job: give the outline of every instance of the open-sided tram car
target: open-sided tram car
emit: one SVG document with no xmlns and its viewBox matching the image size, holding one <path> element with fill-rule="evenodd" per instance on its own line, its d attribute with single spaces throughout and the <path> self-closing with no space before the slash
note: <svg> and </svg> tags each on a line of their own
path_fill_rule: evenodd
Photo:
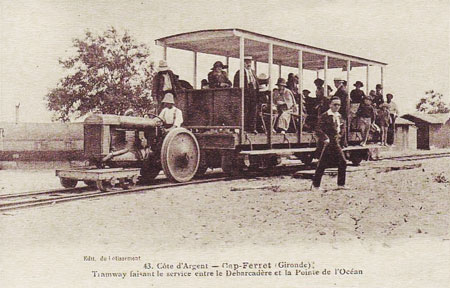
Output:
<svg viewBox="0 0 450 288">
<path fill-rule="evenodd" d="M 84 124 L 84 146 L 86 159 L 99 168 L 105 167 L 116 168 L 140 168 L 141 181 L 150 182 L 163 170 L 165 175 L 173 181 L 184 182 L 191 180 L 194 176 L 203 174 L 209 168 L 222 168 L 224 172 L 231 174 L 237 173 L 245 168 L 257 167 L 261 168 L 277 166 L 281 155 L 294 154 L 305 163 L 309 163 L 313 160 L 316 142 L 312 131 L 306 131 L 299 120 L 295 133 L 276 134 L 269 128 L 266 133 L 247 133 L 244 129 L 244 96 L 243 81 L 244 74 L 240 73 L 241 88 L 199 89 L 177 91 L 176 106 L 182 110 L 184 119 L 183 128 L 172 129 L 168 134 L 163 132 L 157 119 L 111 115 L 94 115 L 87 118 Z M 240 69 L 244 70 L 244 55 L 251 55 L 256 62 L 268 63 L 269 88 L 271 92 L 274 79 L 273 65 L 293 67 L 297 67 L 300 75 L 299 92 L 303 89 L 303 70 L 323 71 L 325 86 L 327 88 L 327 69 L 347 69 L 347 83 L 350 83 L 350 71 L 352 67 L 367 67 L 366 84 L 369 80 L 369 66 L 381 66 L 381 81 L 383 85 L 383 69 L 387 64 L 380 62 L 335 52 L 238 29 L 225 29 L 223 30 L 206 30 L 180 34 L 156 40 L 156 44 L 164 47 L 164 58 L 167 58 L 167 49 L 172 48 L 192 51 L 194 55 L 194 87 L 197 87 L 197 53 L 203 53 L 224 56 L 228 65 L 230 57 L 240 59 Z M 347 135 L 350 146 L 344 149 L 349 160 L 356 164 L 367 157 L 369 147 L 357 146 L 361 140 L 360 134 L 349 129 Z M 136 181 L 134 176 L 130 179 L 113 179 L 119 183 Z M 275 116 L 270 110 L 268 123 L 272 123 Z M 66 173 L 66 178 L 60 176 L 63 183 L 71 175 Z M 350 111 L 350 102 L 345 104 Z M 269 102 L 273 102 L 272 91 Z M 300 113 L 298 119 L 304 116 Z"/>
</svg>

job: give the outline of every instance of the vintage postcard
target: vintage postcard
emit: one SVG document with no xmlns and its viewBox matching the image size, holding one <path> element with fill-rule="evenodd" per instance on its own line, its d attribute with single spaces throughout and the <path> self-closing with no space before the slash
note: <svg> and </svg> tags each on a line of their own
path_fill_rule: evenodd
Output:
<svg viewBox="0 0 450 288">
<path fill-rule="evenodd" d="M 0 0 L 0 287 L 450 287 L 449 191 L 450 123 L 450 2 L 437 0 L 365 1 L 347 0 L 321 1 L 170 1 L 148 0 L 113 1 Z"/>
</svg>

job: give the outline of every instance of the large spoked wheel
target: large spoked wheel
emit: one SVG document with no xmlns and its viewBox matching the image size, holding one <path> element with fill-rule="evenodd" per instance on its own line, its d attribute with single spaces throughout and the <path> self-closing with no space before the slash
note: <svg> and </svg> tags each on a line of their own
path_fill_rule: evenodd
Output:
<svg viewBox="0 0 450 288">
<path fill-rule="evenodd" d="M 73 179 L 65 178 L 60 178 L 60 182 L 63 187 L 66 188 L 72 188 L 76 187 L 78 181 Z"/>
<path fill-rule="evenodd" d="M 161 152 L 161 163 L 165 174 L 171 181 L 180 182 L 186 182 L 191 180 L 195 175 L 198 169 L 200 160 L 200 150 L 199 145 L 193 133 L 183 128 L 175 128 L 167 134 L 163 141 Z"/>
</svg>

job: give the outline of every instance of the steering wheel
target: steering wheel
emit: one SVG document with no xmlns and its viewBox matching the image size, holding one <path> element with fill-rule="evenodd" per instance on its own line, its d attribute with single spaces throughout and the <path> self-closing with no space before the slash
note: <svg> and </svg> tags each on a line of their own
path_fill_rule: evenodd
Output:
<svg viewBox="0 0 450 288">
<path fill-rule="evenodd" d="M 153 113 L 149 113 L 151 112 L 147 113 L 149 116 L 154 116 L 152 117 L 157 118 L 164 124 L 165 124 L 167 123 L 163 120 L 165 119 L 163 119 L 157 115 Z"/>
</svg>

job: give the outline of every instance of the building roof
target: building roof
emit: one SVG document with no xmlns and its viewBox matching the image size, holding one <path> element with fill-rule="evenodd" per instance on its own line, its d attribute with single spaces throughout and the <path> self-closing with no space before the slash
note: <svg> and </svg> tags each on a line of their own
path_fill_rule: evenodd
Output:
<svg viewBox="0 0 450 288">
<path fill-rule="evenodd" d="M 395 125 L 415 125 L 415 123 L 413 122 L 400 117 L 395 120 Z"/>
<path fill-rule="evenodd" d="M 443 124 L 447 122 L 450 118 L 450 113 L 430 114 L 415 112 L 417 113 L 412 113 L 403 115 L 400 117 L 411 121 L 415 123 L 419 122 L 423 122 L 431 124 Z"/>
<path fill-rule="evenodd" d="M 165 37 L 155 40 L 156 44 L 161 46 L 209 54 L 238 58 L 240 54 L 240 38 L 244 38 L 245 55 L 251 55 L 257 62 L 268 62 L 268 44 L 273 44 L 273 63 L 291 67 L 298 67 L 299 59 L 299 51 L 303 51 L 303 68 L 311 70 L 319 70 L 324 68 L 324 62 L 325 56 L 329 56 L 328 63 L 328 68 L 341 68 L 345 67 L 348 60 L 351 60 L 351 67 L 368 66 L 366 65 L 384 66 L 388 64 L 382 62 L 320 48 L 274 37 L 236 28 L 226 29 L 202 30 L 178 34 Z"/>
</svg>

